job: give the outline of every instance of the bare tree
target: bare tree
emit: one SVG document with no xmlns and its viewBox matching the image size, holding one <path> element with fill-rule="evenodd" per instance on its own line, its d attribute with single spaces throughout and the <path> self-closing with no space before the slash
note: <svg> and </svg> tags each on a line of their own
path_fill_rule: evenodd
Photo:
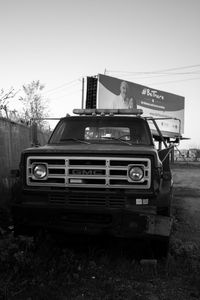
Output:
<svg viewBox="0 0 200 300">
<path fill-rule="evenodd" d="M 17 92 L 11 87 L 9 91 L 6 91 L 3 89 L 0 90 L 0 111 L 3 110 L 5 111 L 6 115 L 7 119 L 8 117 L 8 107 L 9 101 L 10 99 L 15 97 L 15 96 L 18 92 L 17 90 Z"/>
<path fill-rule="evenodd" d="M 45 120 L 44 120 L 48 115 L 48 111 L 47 100 L 43 97 L 41 93 L 45 86 L 41 84 L 39 80 L 35 81 L 33 81 L 29 84 L 23 85 L 23 89 L 24 95 L 18 99 L 22 102 L 23 106 L 23 112 L 22 114 L 25 121 L 26 122 L 30 122 L 31 119 L 35 119 L 37 120 L 37 124 L 40 129 L 44 129 L 45 125 Z"/>
</svg>

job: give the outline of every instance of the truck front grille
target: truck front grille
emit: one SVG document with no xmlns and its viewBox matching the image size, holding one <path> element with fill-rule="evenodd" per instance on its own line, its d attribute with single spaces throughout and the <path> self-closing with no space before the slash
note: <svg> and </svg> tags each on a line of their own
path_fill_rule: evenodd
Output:
<svg viewBox="0 0 200 300">
<path fill-rule="evenodd" d="M 139 158 L 103 157 L 85 157 L 49 156 L 28 156 L 27 161 L 26 178 L 28 186 L 71 187 L 94 188 L 112 188 L 145 189 L 149 189 L 151 184 L 151 162 L 150 158 Z M 144 171 L 144 178 L 139 182 L 131 182 L 128 176 L 128 169 L 130 165 L 141 166 Z M 33 175 L 33 167 L 37 164 L 45 164 L 47 167 L 47 177 L 40 180 L 36 180 Z"/>
</svg>

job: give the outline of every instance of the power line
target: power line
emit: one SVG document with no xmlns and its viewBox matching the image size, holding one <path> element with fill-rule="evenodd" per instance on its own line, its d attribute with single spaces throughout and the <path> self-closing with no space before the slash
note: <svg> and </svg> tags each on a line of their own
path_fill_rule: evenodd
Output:
<svg viewBox="0 0 200 300">
<path fill-rule="evenodd" d="M 81 93 L 81 89 L 76 90 L 78 89 L 75 90 L 68 93 L 66 93 L 62 95 L 57 96 L 56 99 L 56 100 L 70 95 L 72 94 L 79 93 L 77 92 Z"/>
<path fill-rule="evenodd" d="M 155 85 L 154 84 L 156 85 L 163 84 L 173 83 L 185 81 L 199 80 L 200 78 L 200 77 L 196 77 L 198 78 L 191 78 L 179 80 L 175 80 L 171 81 L 161 82 L 151 83 L 151 85 Z"/>
<path fill-rule="evenodd" d="M 60 89 L 57 89 L 47 94 L 47 97 L 51 97 L 56 94 L 59 94 L 63 92 L 70 91 L 75 88 L 78 88 L 76 87 L 80 84 L 77 82 L 73 84 L 68 87 L 64 87 Z"/>
<path fill-rule="evenodd" d="M 169 72 L 179 70 L 195 68 L 200 67 L 200 64 L 196 64 L 196 65 L 185 66 L 173 68 L 164 69 L 151 71 L 145 72 L 141 72 L 125 71 L 119 71 L 113 70 L 115 71 L 109 70 L 106 69 L 106 74 L 107 72 L 110 73 L 118 73 L 126 75 L 131 74 L 136 75 L 140 74 L 141 75 L 154 74 L 158 73 Z M 171 74 L 170 72 L 169 74 Z"/>
<path fill-rule="evenodd" d="M 185 66 L 173 68 L 161 70 L 153 71 L 153 73 L 161 72 L 170 71 L 178 70 L 185 69 L 193 68 L 200 67 L 200 64 L 196 64 L 196 65 Z"/>
<path fill-rule="evenodd" d="M 128 71 L 127 73 L 123 72 L 120 76 L 127 76 L 125 77 L 130 79 L 129 80 L 132 78 L 135 80 L 160 78 L 171 76 L 180 76 L 182 77 L 188 75 L 195 75 L 200 74 L 200 70 L 198 69 L 197 69 L 193 71 L 188 69 L 199 68 L 200 66 L 200 64 L 196 64 L 196 65 L 185 66 L 173 68 L 164 69 L 150 72 L 130 72 Z M 180 82 L 187 81 L 199 80 L 200 78 L 198 77 L 196 78 L 188 78 L 175 80 L 171 81 L 159 82 L 151 83 L 151 85 L 165 84 L 172 83 L 176 83 Z M 188 70 L 189 71 L 177 72 L 180 70 L 186 70 L 187 68 Z M 118 71 L 114 71 L 112 72 L 116 72 Z M 178 71 L 176 72 L 173 71 Z M 139 76 L 136 75 L 141 75 Z"/>
<path fill-rule="evenodd" d="M 142 76 L 142 75 L 140 76 L 126 75 L 126 78 L 141 79 L 148 79 L 161 78 L 171 76 L 187 75 L 193 75 L 200 74 L 200 71 L 196 71 L 198 72 L 192 72 L 176 73 L 169 73 L 156 75 L 148 76 Z"/>
<path fill-rule="evenodd" d="M 77 78 L 77 79 L 67 82 L 61 85 L 56 87 L 44 92 L 44 94 L 48 94 L 63 88 L 72 86 L 74 82 L 75 83 L 76 81 L 76 85 L 81 78 Z"/>
</svg>

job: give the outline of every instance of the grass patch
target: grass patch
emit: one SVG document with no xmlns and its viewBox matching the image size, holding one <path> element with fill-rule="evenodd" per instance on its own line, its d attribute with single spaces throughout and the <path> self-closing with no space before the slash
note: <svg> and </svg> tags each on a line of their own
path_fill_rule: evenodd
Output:
<svg viewBox="0 0 200 300">
<path fill-rule="evenodd" d="M 33 299 L 41 300 L 48 299 L 143 299 L 150 299 L 150 295 L 156 299 L 171 299 L 168 297 L 179 299 L 187 299 L 185 295 L 198 294 L 200 267 L 198 248 L 194 245 L 185 245 L 179 240 L 172 240 L 170 253 L 167 262 L 160 261 L 156 264 L 143 266 L 139 260 L 120 254 L 113 256 L 111 252 L 106 250 L 97 251 L 97 247 L 90 244 L 88 247 L 80 250 L 78 246 L 74 247 L 58 246 L 51 237 L 47 237 L 39 242 L 35 243 L 32 238 L 20 237 L 14 237 L 12 232 L 2 235 L 0 241 L 0 271 L 2 275 L 0 279 L 0 299 Z M 180 287 L 177 291 L 177 285 Z"/>
</svg>

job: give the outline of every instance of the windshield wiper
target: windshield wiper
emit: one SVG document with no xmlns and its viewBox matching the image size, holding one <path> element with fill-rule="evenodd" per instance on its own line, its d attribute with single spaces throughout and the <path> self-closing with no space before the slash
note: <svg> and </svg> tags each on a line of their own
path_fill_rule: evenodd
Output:
<svg viewBox="0 0 200 300">
<path fill-rule="evenodd" d="M 86 144 L 90 144 L 90 143 L 84 140 L 82 140 L 74 138 L 65 138 L 67 139 L 63 139 L 59 140 L 62 142 L 63 141 L 74 141 Z"/>
<path fill-rule="evenodd" d="M 107 139 L 119 141 L 126 144 L 131 146 L 133 144 L 130 142 L 126 141 L 122 139 L 121 140 L 121 136 L 120 138 L 110 137 L 103 137 L 103 139 Z"/>
</svg>

